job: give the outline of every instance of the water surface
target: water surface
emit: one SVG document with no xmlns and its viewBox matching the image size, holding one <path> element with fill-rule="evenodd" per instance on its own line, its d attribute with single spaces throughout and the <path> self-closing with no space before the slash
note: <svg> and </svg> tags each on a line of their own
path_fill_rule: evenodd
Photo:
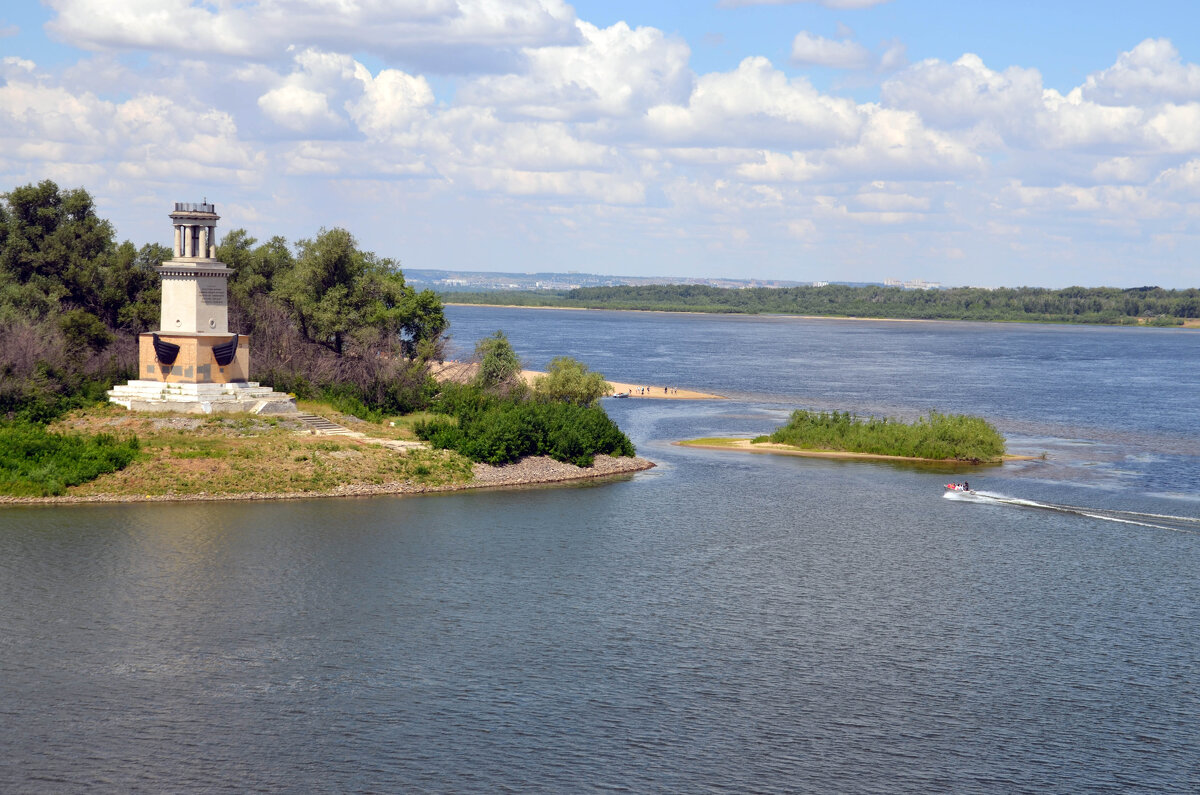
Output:
<svg viewBox="0 0 1200 795">
<path fill-rule="evenodd" d="M 732 396 L 720 404 L 610 399 L 605 405 L 658 469 L 604 485 L 285 503 L 30 507 L 0 511 L 0 781 L 3 790 L 574 791 L 848 792 L 1191 791 L 1200 774 L 1196 737 L 1200 549 L 1196 334 L 1171 330 L 832 321 L 617 313 L 449 308 L 460 346 L 502 327 L 532 367 L 566 352 L 619 380 L 704 389 Z M 1048 452 L 1048 459 L 982 470 L 752 456 L 674 447 L 675 438 L 763 433 L 798 406 L 913 416 L 933 408 L 993 418 L 1019 451 Z M 942 482 L 963 478 L 1006 498 L 1091 512 L 943 499 Z"/>
</svg>

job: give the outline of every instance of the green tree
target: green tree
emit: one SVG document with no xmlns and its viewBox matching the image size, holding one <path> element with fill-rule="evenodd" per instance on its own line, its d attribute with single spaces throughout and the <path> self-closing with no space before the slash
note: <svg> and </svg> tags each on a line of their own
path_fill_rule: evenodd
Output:
<svg viewBox="0 0 1200 795">
<path fill-rule="evenodd" d="M 295 266 L 295 260 L 286 239 L 277 235 L 261 245 L 243 229 L 235 229 L 225 235 L 218 246 L 217 257 L 233 270 L 229 280 L 229 292 L 232 299 L 247 308 L 252 307 L 254 295 L 269 294 L 274 290 L 277 277 L 290 272 Z"/>
<path fill-rule="evenodd" d="M 381 342 L 389 348 L 395 343 L 406 356 L 415 356 L 422 343 L 440 337 L 447 325 L 439 299 L 429 290 L 419 294 L 408 286 L 392 260 L 359 250 L 352 235 L 344 229 L 323 230 L 314 240 L 300 240 L 294 266 L 286 273 L 276 273 L 274 294 L 289 305 L 305 337 L 328 347 L 341 356 L 348 336 L 363 342 Z"/>
<path fill-rule="evenodd" d="M 127 241 L 118 246 L 109 258 L 108 264 L 102 271 L 100 280 L 95 286 L 96 295 L 95 312 L 111 328 L 137 334 L 157 327 L 160 317 L 160 304 L 161 296 L 160 279 L 154 267 L 172 258 L 171 248 L 157 244 L 147 244 L 138 249 Z"/>
<path fill-rule="evenodd" d="M 473 382 L 482 389 L 509 394 L 524 391 L 524 382 L 521 378 L 522 363 L 502 330 L 498 330 L 492 335 L 482 339 L 475 345 L 475 355 L 479 362 L 479 369 Z"/>
<path fill-rule="evenodd" d="M 50 179 L 37 184 L 18 187 L 3 196 L 8 207 L 0 217 L 3 227 L 0 237 L 0 303 L 21 310 L 28 316 L 40 318 L 58 310 L 61 304 L 85 309 L 98 316 L 103 315 L 95 285 L 102 283 L 102 273 L 114 249 L 112 224 L 96 216 L 93 198 L 82 188 L 63 191 Z"/>
<path fill-rule="evenodd" d="M 570 357 L 554 358 L 549 365 L 547 374 L 535 379 L 533 388 L 534 398 L 543 402 L 563 402 L 586 406 L 596 403 L 600 397 L 612 394 L 613 388 L 600 373 L 591 371 L 582 363 Z"/>
</svg>

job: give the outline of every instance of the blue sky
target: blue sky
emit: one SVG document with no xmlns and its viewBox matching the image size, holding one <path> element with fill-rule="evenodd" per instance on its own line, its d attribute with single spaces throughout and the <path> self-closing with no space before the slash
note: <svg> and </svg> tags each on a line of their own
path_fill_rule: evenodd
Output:
<svg viewBox="0 0 1200 795">
<path fill-rule="evenodd" d="M 171 201 L 207 199 L 217 202 L 223 228 L 297 240 L 332 225 L 349 228 L 364 246 L 407 267 L 854 281 L 899 278 L 976 285 L 1200 286 L 1200 6 L 1193 2 L 949 2 L 945 0 L 724 0 L 696 3 L 535 0 L 249 0 L 47 0 L 43 3 L 16 1 L 0 12 L 0 188 L 46 179 L 88 189 L 124 239 L 167 242 Z"/>
</svg>

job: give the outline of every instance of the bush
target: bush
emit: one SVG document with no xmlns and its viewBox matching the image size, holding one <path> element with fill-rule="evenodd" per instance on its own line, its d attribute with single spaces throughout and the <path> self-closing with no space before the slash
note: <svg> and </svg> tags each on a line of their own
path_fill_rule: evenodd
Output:
<svg viewBox="0 0 1200 795">
<path fill-rule="evenodd" d="M 0 494 L 15 496 L 55 496 L 63 494 L 67 488 L 89 481 L 101 475 L 123 469 L 138 455 L 139 443 L 136 437 L 122 440 L 106 434 L 89 437 L 73 434 L 66 435 L 50 433 L 42 426 L 26 422 L 0 423 Z"/>
<path fill-rule="evenodd" d="M 455 450 L 474 461 L 495 464 L 511 463 L 527 456 L 545 455 L 578 466 L 592 466 L 595 455 L 633 456 L 635 452 L 633 444 L 599 406 L 584 406 L 568 403 L 541 403 L 495 397 L 474 386 L 448 384 L 435 406 L 446 418 L 419 423 L 413 428 L 417 435 L 438 448 Z"/>
<path fill-rule="evenodd" d="M 593 405 L 603 396 L 612 394 L 613 388 L 600 373 L 591 371 L 582 363 L 570 357 L 555 357 L 550 363 L 547 373 L 535 379 L 533 390 L 535 399 L 545 402 L 566 402 L 584 406 Z"/>
<path fill-rule="evenodd" d="M 910 424 L 887 418 L 861 418 L 849 412 L 813 412 L 798 410 L 793 412 L 788 423 L 771 434 L 755 440 L 786 444 L 805 449 L 844 451 L 940 460 L 956 460 L 977 462 L 1001 460 L 1005 451 L 1005 440 L 991 424 L 981 418 L 962 415 L 946 415 L 934 412 Z"/>
</svg>

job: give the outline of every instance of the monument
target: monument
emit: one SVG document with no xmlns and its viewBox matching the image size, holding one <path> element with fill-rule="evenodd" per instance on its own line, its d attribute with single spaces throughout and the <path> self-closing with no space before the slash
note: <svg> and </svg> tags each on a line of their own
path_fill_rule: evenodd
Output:
<svg viewBox="0 0 1200 795">
<path fill-rule="evenodd" d="M 177 203 L 170 216 L 174 227 L 174 258 L 155 267 L 163 280 L 159 331 L 139 335 L 139 378 L 108 391 L 110 400 L 129 409 L 197 413 L 248 412 L 258 414 L 295 413 L 295 398 L 248 380 L 251 349 L 249 336 L 228 331 L 228 280 L 231 270 L 216 258 L 216 223 L 219 218 L 212 203 Z"/>
</svg>

